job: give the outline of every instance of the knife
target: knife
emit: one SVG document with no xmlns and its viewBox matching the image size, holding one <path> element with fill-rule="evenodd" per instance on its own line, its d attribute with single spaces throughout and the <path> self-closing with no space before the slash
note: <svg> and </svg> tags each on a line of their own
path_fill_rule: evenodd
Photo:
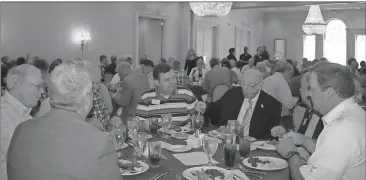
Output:
<svg viewBox="0 0 366 180">
<path fill-rule="evenodd" d="M 172 171 L 174 169 L 170 169 L 161 174 L 155 177 L 153 180 L 158 180 L 165 175 Z"/>
</svg>

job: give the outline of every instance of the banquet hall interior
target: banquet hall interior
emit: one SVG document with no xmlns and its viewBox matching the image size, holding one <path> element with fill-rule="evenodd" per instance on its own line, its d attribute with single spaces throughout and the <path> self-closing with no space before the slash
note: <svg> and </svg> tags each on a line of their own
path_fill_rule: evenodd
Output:
<svg viewBox="0 0 366 180">
<path fill-rule="evenodd" d="M 113 2 L 0 2 L 0 54 L 1 58 L 0 143 L 0 180 L 19 180 L 118 180 L 216 180 L 336 180 L 340 179 L 365 180 L 366 64 L 366 2 L 358 1 L 283 1 L 187 2 L 117 1 Z"/>
</svg>

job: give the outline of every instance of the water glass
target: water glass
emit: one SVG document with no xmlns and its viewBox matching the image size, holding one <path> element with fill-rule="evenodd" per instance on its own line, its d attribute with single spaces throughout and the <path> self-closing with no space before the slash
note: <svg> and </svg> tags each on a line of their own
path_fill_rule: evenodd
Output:
<svg viewBox="0 0 366 180">
<path fill-rule="evenodd" d="M 237 120 L 229 120 L 227 124 L 227 128 L 230 134 L 231 133 L 235 133 L 237 136 L 238 132 L 238 125 L 239 125 Z"/>
<path fill-rule="evenodd" d="M 242 161 L 243 159 L 248 157 L 249 156 L 251 143 L 250 138 L 249 136 L 243 136 L 239 137 L 239 153 L 241 156 Z"/>
<path fill-rule="evenodd" d="M 202 115 L 201 114 L 201 113 L 196 114 L 198 115 L 192 115 L 192 125 L 195 130 L 195 136 L 198 137 L 200 129 L 202 128 L 204 121 L 204 119 Z"/>
<path fill-rule="evenodd" d="M 172 115 L 170 114 L 167 114 L 165 115 L 162 116 L 162 121 L 163 137 L 164 139 L 168 139 L 170 138 L 166 133 L 169 129 L 171 125 L 172 121 Z"/>
<path fill-rule="evenodd" d="M 139 133 L 131 140 L 133 140 L 135 155 L 138 157 L 136 158 L 140 158 L 143 153 L 145 149 L 145 145 L 147 140 L 147 133 Z"/>
<path fill-rule="evenodd" d="M 150 165 L 152 168 L 156 168 L 159 167 L 159 163 L 161 159 L 161 142 L 150 142 L 148 147 L 149 151 L 149 157 Z"/>
<path fill-rule="evenodd" d="M 129 132 L 128 132 L 130 137 L 132 137 L 136 135 L 137 135 L 137 133 L 139 129 L 139 121 L 138 121 L 134 118 L 130 119 L 129 117 L 127 124 Z"/>
<path fill-rule="evenodd" d="M 112 131 L 111 135 L 113 136 L 114 146 L 115 149 L 117 153 L 118 158 L 121 158 L 123 155 L 122 151 L 122 147 L 125 142 L 126 138 L 126 130 L 122 128 L 114 128 Z"/>
<path fill-rule="evenodd" d="M 212 161 L 212 158 L 215 153 L 216 153 L 218 146 L 219 143 L 218 140 L 213 138 L 206 135 L 204 135 L 203 140 L 203 147 L 204 151 L 208 158 L 209 162 L 208 161 L 208 166 L 212 166 L 213 165 L 211 161 Z"/>
<path fill-rule="evenodd" d="M 151 133 L 153 134 L 157 134 L 157 130 L 159 129 L 159 124 L 158 119 L 157 117 L 153 117 L 149 119 L 149 128 Z"/>
</svg>

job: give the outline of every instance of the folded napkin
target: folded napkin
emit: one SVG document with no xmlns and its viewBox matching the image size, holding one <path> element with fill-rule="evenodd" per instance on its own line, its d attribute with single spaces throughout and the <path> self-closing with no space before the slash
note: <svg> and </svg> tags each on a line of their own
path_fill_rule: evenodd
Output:
<svg viewBox="0 0 366 180">
<path fill-rule="evenodd" d="M 231 170 L 231 172 L 240 177 L 244 179 L 245 180 L 250 180 L 246 175 L 239 170 L 235 169 L 233 170 Z M 238 179 L 239 180 L 239 178 L 235 178 Z"/>
<path fill-rule="evenodd" d="M 208 158 L 204 152 L 190 152 L 192 153 L 187 153 L 173 154 L 173 156 L 183 163 L 186 166 L 192 166 L 203 165 L 208 163 Z M 218 164 L 218 162 L 213 159 L 211 160 L 213 164 Z"/>
</svg>

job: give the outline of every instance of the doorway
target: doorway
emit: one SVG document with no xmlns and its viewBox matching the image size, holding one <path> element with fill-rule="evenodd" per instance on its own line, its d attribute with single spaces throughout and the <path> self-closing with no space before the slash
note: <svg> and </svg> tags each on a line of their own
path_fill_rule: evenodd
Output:
<svg viewBox="0 0 366 180">
<path fill-rule="evenodd" d="M 158 64 L 163 55 L 163 36 L 164 20 L 145 17 L 139 17 L 138 21 L 139 25 L 139 29 L 138 54 L 138 58 L 139 60 L 146 57 L 147 59 L 151 60 L 155 63 L 153 64 Z"/>
</svg>

